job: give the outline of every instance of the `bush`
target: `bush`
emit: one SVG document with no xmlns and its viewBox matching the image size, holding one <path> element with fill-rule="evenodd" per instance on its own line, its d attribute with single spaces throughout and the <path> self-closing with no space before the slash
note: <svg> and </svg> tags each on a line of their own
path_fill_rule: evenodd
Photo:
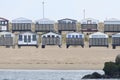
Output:
<svg viewBox="0 0 120 80">
<path fill-rule="evenodd" d="M 106 79 L 107 77 L 107 79 L 111 78 L 115 78 L 120 79 L 120 55 L 117 55 L 116 60 L 115 58 L 115 62 L 106 62 L 104 65 L 103 71 L 105 72 L 105 75 L 101 75 L 97 73 L 96 72 L 90 75 L 87 75 L 82 78 L 85 79 L 92 79 L 105 78 Z"/>
<path fill-rule="evenodd" d="M 105 73 L 105 75 L 112 77 L 115 76 L 119 75 L 119 68 L 117 64 L 113 62 L 106 62 L 103 69 Z"/>
<path fill-rule="evenodd" d="M 118 56 L 117 54 L 116 60 L 115 58 L 116 64 L 120 64 L 120 54 Z"/>
<path fill-rule="evenodd" d="M 94 73 L 90 75 L 90 74 L 83 77 L 83 79 L 99 79 L 104 77 L 100 74 L 96 72 L 94 72 Z"/>
<path fill-rule="evenodd" d="M 82 76 L 82 79 L 92 79 L 91 76 L 93 75 L 89 74 L 87 76 L 86 74 L 83 78 Z"/>
<path fill-rule="evenodd" d="M 102 78 L 102 75 L 96 72 L 95 71 L 92 75 L 94 76 L 92 77 L 98 78 Z"/>
</svg>

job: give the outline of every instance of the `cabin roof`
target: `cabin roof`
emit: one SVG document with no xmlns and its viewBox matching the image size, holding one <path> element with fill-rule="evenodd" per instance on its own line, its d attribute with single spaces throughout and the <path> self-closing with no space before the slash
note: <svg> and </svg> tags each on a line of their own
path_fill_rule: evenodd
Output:
<svg viewBox="0 0 120 80">
<path fill-rule="evenodd" d="M 10 32 L 0 32 L 0 37 L 2 35 L 11 34 L 12 37 L 16 36 L 12 33 Z"/>
<path fill-rule="evenodd" d="M 108 19 L 104 20 L 106 21 L 120 21 L 119 19 L 115 18 L 110 18 Z"/>
<path fill-rule="evenodd" d="M 120 20 L 115 18 L 111 18 L 106 20 L 105 19 L 104 24 L 120 24 Z"/>
<path fill-rule="evenodd" d="M 100 32 L 95 32 L 97 33 L 94 33 L 90 35 L 89 34 L 89 38 L 108 38 L 108 35 Z"/>
<path fill-rule="evenodd" d="M 12 20 L 12 23 L 32 23 L 32 20 L 25 18 L 22 17 Z"/>
<path fill-rule="evenodd" d="M 90 21 L 90 25 L 91 24 L 98 24 L 99 22 L 99 20 L 91 18 L 86 18 L 81 20 L 81 24 L 89 24 L 88 22 Z"/>
<path fill-rule="evenodd" d="M 34 23 L 43 24 L 54 24 L 56 22 L 47 18 L 43 18 L 39 20 L 34 21 L 36 22 Z"/>
<path fill-rule="evenodd" d="M 20 35 L 30 34 L 39 35 L 37 33 L 31 32 L 27 31 L 29 32 L 22 32 L 18 34 Z"/>
<path fill-rule="evenodd" d="M 0 21 L 8 21 L 10 20 L 0 17 Z"/>
<path fill-rule="evenodd" d="M 45 36 L 47 37 L 48 35 L 52 35 L 61 37 L 62 36 L 56 33 L 50 32 L 49 33 L 43 34 L 42 37 Z"/>
<path fill-rule="evenodd" d="M 73 19 L 68 18 L 64 18 L 66 19 L 61 19 L 57 21 L 60 22 L 67 22 L 65 23 L 71 22 L 69 23 L 74 22 L 76 23 L 78 21 Z"/>
<path fill-rule="evenodd" d="M 118 33 L 113 35 L 111 36 L 113 37 L 120 37 L 120 33 Z"/>
</svg>

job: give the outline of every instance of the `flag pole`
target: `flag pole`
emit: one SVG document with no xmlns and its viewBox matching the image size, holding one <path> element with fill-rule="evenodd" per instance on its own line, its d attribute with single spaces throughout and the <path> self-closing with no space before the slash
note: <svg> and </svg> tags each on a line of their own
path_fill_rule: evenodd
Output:
<svg viewBox="0 0 120 80">
<path fill-rule="evenodd" d="M 42 2 L 43 6 L 43 19 L 44 17 L 44 1 Z"/>
</svg>

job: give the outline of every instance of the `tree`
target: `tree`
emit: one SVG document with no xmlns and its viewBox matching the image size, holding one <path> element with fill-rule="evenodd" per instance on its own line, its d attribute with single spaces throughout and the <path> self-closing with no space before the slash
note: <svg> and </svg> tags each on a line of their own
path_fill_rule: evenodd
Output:
<svg viewBox="0 0 120 80">
<path fill-rule="evenodd" d="M 116 64 L 120 64 L 120 54 L 118 56 L 117 54 L 116 60 L 115 58 Z"/>
<path fill-rule="evenodd" d="M 119 68 L 117 64 L 113 62 L 106 62 L 103 69 L 105 73 L 105 75 L 112 77 L 120 75 L 119 74 Z"/>
</svg>

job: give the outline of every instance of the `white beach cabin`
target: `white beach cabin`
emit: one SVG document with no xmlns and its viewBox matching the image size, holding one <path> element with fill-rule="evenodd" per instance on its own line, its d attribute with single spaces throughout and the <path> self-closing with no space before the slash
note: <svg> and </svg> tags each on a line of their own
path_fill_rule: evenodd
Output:
<svg viewBox="0 0 120 80">
<path fill-rule="evenodd" d="M 39 35 L 35 33 L 31 32 L 23 32 L 19 34 L 18 37 L 18 47 L 25 46 L 36 46 L 38 49 L 39 43 Z"/>
<path fill-rule="evenodd" d="M 67 49 L 70 45 L 74 46 L 78 46 L 79 45 L 83 47 L 84 47 L 84 34 L 75 32 L 71 33 L 68 33 L 66 36 L 66 47 Z"/>
<path fill-rule="evenodd" d="M 14 49 L 15 45 L 15 35 L 10 32 L 0 32 L 0 46 L 4 46 L 8 47 L 12 46 Z"/>
<path fill-rule="evenodd" d="M 8 20 L 4 18 L 0 17 L 0 32 L 4 31 L 8 31 L 9 24 L 9 20 Z"/>
<path fill-rule="evenodd" d="M 117 47 L 115 46 L 120 46 L 120 33 L 119 33 L 112 35 L 112 48 L 115 49 Z"/>
<path fill-rule="evenodd" d="M 41 41 L 42 41 L 41 45 L 42 43 L 42 48 L 45 48 L 45 45 L 58 45 L 60 48 L 62 44 L 62 39 L 61 35 L 57 34 L 58 33 L 48 32 L 50 33 L 43 34 L 41 38 L 42 38 Z"/>
<path fill-rule="evenodd" d="M 97 33 L 94 33 L 90 35 L 89 36 L 89 47 L 96 46 L 104 46 L 108 47 L 109 46 L 108 39 L 108 35 L 100 32 L 95 32 Z"/>
</svg>

